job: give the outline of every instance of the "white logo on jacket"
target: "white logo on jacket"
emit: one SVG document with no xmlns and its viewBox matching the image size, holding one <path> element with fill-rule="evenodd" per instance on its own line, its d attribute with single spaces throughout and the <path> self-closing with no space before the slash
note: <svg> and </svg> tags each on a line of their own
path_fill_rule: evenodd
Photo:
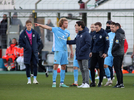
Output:
<svg viewBox="0 0 134 100">
<path fill-rule="evenodd" d="M 80 37 L 82 38 L 82 34 Z"/>
<path fill-rule="evenodd" d="M 100 40 L 102 38 L 101 34 L 100 36 Z"/>
</svg>

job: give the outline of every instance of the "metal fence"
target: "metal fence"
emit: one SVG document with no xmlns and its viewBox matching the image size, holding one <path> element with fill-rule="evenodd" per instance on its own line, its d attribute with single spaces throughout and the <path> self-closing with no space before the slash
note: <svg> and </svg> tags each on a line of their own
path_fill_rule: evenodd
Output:
<svg viewBox="0 0 134 100">
<path fill-rule="evenodd" d="M 134 9 L 104 9 L 96 9 L 86 10 L 72 9 L 68 10 L 68 9 L 61 10 L 57 9 L 53 10 L 47 10 L 41 9 L 39 10 L 34 10 L 36 12 L 37 12 L 37 22 L 43 24 L 47 24 L 51 19 L 53 26 L 57 26 L 57 18 L 59 17 L 58 13 L 59 15 L 60 13 L 60 17 L 67 17 L 69 22 L 68 30 L 70 31 L 71 35 L 71 39 L 74 39 L 76 34 L 75 31 L 74 26 L 77 20 L 82 20 L 82 15 L 79 13 L 87 13 L 87 17 L 86 15 L 87 21 L 87 27 L 90 28 L 90 25 L 93 23 L 98 22 L 98 21 L 102 23 L 102 26 L 105 30 L 106 26 L 106 22 L 109 18 L 113 21 L 115 22 L 119 22 L 124 30 L 125 30 L 126 36 L 127 42 L 128 40 L 129 47 L 129 51 L 132 51 L 133 46 L 134 42 L 134 34 L 133 36 L 134 28 Z M 8 20 L 8 28 L 9 29 L 12 23 L 11 23 L 13 19 L 14 14 L 18 13 L 17 14 L 18 19 L 21 21 L 23 28 L 20 30 L 24 29 L 26 20 L 30 19 L 31 20 L 33 21 L 34 19 L 31 15 L 33 12 L 34 11 L 30 9 L 25 9 L 27 10 L 0 10 L 0 20 L 2 20 L 2 18 L 3 14 L 7 14 Z M 40 28 L 41 37 L 45 47 L 44 48 L 45 51 L 51 51 L 52 45 L 52 34 L 50 35 L 48 35 L 47 30 Z M 72 16 L 69 18 L 70 13 Z M 8 30 L 7 29 L 7 34 L 8 32 Z M 17 23 L 16 25 L 18 25 Z M 74 47 L 75 49 L 75 46 Z"/>
</svg>

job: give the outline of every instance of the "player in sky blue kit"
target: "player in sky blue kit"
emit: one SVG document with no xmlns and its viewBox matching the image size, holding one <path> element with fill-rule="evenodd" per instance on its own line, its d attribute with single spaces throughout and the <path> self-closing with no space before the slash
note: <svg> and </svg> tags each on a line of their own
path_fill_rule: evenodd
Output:
<svg viewBox="0 0 134 100">
<path fill-rule="evenodd" d="M 73 59 L 73 69 L 74 69 L 74 83 L 72 85 L 69 86 L 78 86 L 78 68 L 79 68 L 79 65 L 77 59 L 76 59 L 76 54 L 74 55 L 74 59 Z M 75 26 L 75 32 L 78 33 L 78 31 Z M 76 26 L 76 25 L 75 25 Z M 77 36 L 77 35 L 76 35 Z"/>
<path fill-rule="evenodd" d="M 70 87 L 64 84 L 65 74 L 66 65 L 68 64 L 68 57 L 67 44 L 67 40 L 70 40 L 70 32 L 66 29 L 68 26 L 68 20 L 65 18 L 61 18 L 59 21 L 59 27 L 50 27 L 46 25 L 43 25 L 35 23 L 35 26 L 37 26 L 41 27 L 45 29 L 47 29 L 53 32 L 54 33 L 54 37 L 52 50 L 54 53 L 54 61 L 53 76 L 53 82 L 52 87 L 56 87 L 56 83 L 57 71 L 59 65 L 61 65 L 60 80 L 60 87 Z M 73 57 L 73 50 L 71 45 L 69 45 L 71 52 L 71 57 Z"/>
<path fill-rule="evenodd" d="M 108 55 L 105 59 L 104 63 L 104 67 L 105 73 L 108 79 L 107 84 L 106 82 L 105 86 L 108 86 L 112 84 L 113 72 L 113 68 L 112 70 L 113 64 L 113 57 L 111 53 L 112 49 L 113 42 L 115 35 L 115 31 L 114 33 L 113 26 L 114 22 L 112 22 L 110 28 L 111 30 L 112 31 L 108 33 L 109 37 L 109 44 Z"/>
</svg>

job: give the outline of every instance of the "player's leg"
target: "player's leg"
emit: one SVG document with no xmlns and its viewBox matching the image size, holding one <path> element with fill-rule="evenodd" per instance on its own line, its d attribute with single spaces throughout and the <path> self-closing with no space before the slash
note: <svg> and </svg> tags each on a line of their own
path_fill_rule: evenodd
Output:
<svg viewBox="0 0 134 100">
<path fill-rule="evenodd" d="M 33 69 L 34 76 L 33 79 L 34 77 L 33 82 L 34 84 L 38 84 L 37 77 L 37 61 L 35 57 L 32 57 L 32 61 Z"/>
<path fill-rule="evenodd" d="M 109 81 L 111 79 L 109 67 L 108 69 L 108 66 L 111 65 L 111 58 L 109 56 L 105 58 L 104 63 L 104 67 L 105 73 Z"/>
<path fill-rule="evenodd" d="M 71 85 L 69 86 L 78 86 L 78 67 L 79 69 L 78 61 L 76 59 L 76 55 L 74 55 L 73 65 L 74 67 L 73 66 L 74 72 L 74 83 Z"/>
<path fill-rule="evenodd" d="M 99 80 L 98 87 L 101 87 L 101 84 L 103 80 L 104 68 L 104 59 L 102 57 L 98 56 L 98 62 L 100 71 Z"/>
<path fill-rule="evenodd" d="M 99 79 L 100 71 L 98 62 L 95 67 L 96 68 L 97 76 L 95 79 Z"/>
<path fill-rule="evenodd" d="M 86 60 L 82 60 L 82 65 L 84 73 L 84 78 L 85 76 L 84 80 L 85 78 L 85 86 L 84 84 L 83 88 L 89 88 L 90 87 L 89 84 L 89 75 L 88 64 L 88 60 L 84 59 Z"/>
<path fill-rule="evenodd" d="M 30 64 L 25 64 L 26 68 L 26 75 L 28 80 L 27 84 L 31 84 L 30 71 Z"/>
<path fill-rule="evenodd" d="M 90 64 L 91 58 L 89 58 L 88 63 L 89 73 L 89 77 L 91 81 L 92 84 L 92 82 L 91 71 L 90 72 L 91 62 Z"/>
<path fill-rule="evenodd" d="M 70 87 L 64 84 L 65 74 L 66 65 L 68 64 L 68 52 L 66 51 L 62 51 L 61 53 L 62 55 L 60 63 L 61 65 L 60 79 L 60 87 Z"/>
<path fill-rule="evenodd" d="M 57 70 L 60 63 L 61 57 L 61 53 L 59 51 L 55 51 L 54 54 L 54 60 L 53 73 L 53 82 L 52 87 L 56 87 L 56 82 L 57 74 Z"/>
<path fill-rule="evenodd" d="M 96 86 L 95 81 L 95 67 L 98 61 L 97 56 L 97 54 L 93 53 L 91 59 L 91 69 L 90 67 L 91 72 L 92 82 L 90 85 L 91 87 L 95 87 Z"/>
<path fill-rule="evenodd" d="M 46 77 L 48 77 L 49 76 L 47 70 L 46 72 L 46 68 L 42 65 L 42 57 L 39 58 L 39 64 L 38 62 L 39 67 L 45 71 Z"/>
</svg>

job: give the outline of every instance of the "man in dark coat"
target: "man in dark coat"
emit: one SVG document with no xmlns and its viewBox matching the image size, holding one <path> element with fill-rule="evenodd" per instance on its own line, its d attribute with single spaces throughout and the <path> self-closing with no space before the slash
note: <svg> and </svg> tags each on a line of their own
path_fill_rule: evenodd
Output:
<svg viewBox="0 0 134 100">
<path fill-rule="evenodd" d="M 77 36 L 76 36 L 75 40 L 67 41 L 68 44 L 76 44 L 76 59 L 78 60 L 78 64 L 79 64 L 82 75 L 82 80 L 83 78 L 82 85 L 78 86 L 78 88 L 87 88 L 91 87 L 89 85 L 89 77 L 88 62 L 90 49 L 89 46 L 90 48 L 90 43 L 91 39 L 90 38 L 89 29 L 86 27 L 85 26 L 83 21 L 77 21 L 76 24 L 76 29 L 79 31 Z"/>
<path fill-rule="evenodd" d="M 96 86 L 95 81 L 95 73 L 94 69 L 97 63 L 99 64 L 100 73 L 99 77 L 100 76 L 98 87 L 101 87 L 101 82 L 103 81 L 104 65 L 104 58 L 106 58 L 108 49 L 109 47 L 109 39 L 108 34 L 104 31 L 106 30 L 102 29 L 102 24 L 100 22 L 96 22 L 95 24 L 96 32 L 93 33 L 91 44 L 90 51 L 91 62 L 91 66 L 90 70 L 91 68 L 92 83 L 90 85 L 91 87 L 95 87 Z"/>
<path fill-rule="evenodd" d="M 1 40 L 0 38 L 1 44 L 2 49 L 3 48 L 7 48 L 7 37 L 6 33 L 7 29 L 7 15 L 5 14 L 4 13 L 2 21 L 0 23 L 0 34 Z"/>
<path fill-rule="evenodd" d="M 119 23 L 115 23 L 113 26 L 115 34 L 115 37 L 113 41 L 112 52 L 113 58 L 114 56 L 113 62 L 115 71 L 117 76 L 117 79 L 118 83 L 113 87 L 116 88 L 124 88 L 123 82 L 123 78 L 122 67 L 121 69 L 122 65 L 122 64 L 124 56 L 124 47 L 125 33 L 123 29 L 121 27 Z"/>
<path fill-rule="evenodd" d="M 19 38 L 19 45 L 24 48 L 24 63 L 26 66 L 26 72 L 28 80 L 28 83 L 26 84 L 31 84 L 30 73 L 30 65 L 32 61 L 34 67 L 34 69 L 33 67 L 34 75 L 34 79 L 33 83 L 38 84 L 38 81 L 36 80 L 37 72 L 37 63 L 39 62 L 38 59 L 38 47 L 40 46 L 41 42 L 39 35 L 35 30 L 31 29 L 32 25 L 32 22 L 28 20 L 27 22 L 26 20 L 26 27 L 28 28 L 24 29 Z"/>
</svg>

